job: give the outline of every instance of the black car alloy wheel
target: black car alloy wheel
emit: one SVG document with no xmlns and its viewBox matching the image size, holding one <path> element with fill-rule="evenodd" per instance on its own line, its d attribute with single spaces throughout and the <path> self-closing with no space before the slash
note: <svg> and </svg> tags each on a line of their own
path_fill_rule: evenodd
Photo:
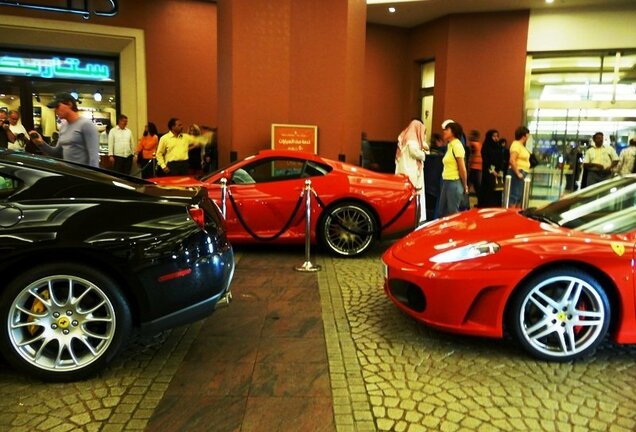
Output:
<svg viewBox="0 0 636 432">
<path fill-rule="evenodd" d="M 7 359 L 16 366 L 39 378 L 54 381 L 65 381 L 85 378 L 100 370 L 121 348 L 131 329 L 130 309 L 124 297 L 111 278 L 99 271 L 68 263 L 51 263 L 34 268 L 11 281 L 2 294 L 0 302 L 0 321 L 3 325 L 0 341 L 0 348 Z"/>
</svg>

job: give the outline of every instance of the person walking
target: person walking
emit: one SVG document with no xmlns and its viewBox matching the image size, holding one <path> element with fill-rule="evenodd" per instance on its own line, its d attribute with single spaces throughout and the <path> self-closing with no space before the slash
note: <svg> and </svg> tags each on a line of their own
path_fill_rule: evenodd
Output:
<svg viewBox="0 0 636 432">
<path fill-rule="evenodd" d="M 618 175 L 626 175 L 631 173 L 636 172 L 636 138 L 631 138 L 629 142 L 629 146 L 621 151 L 619 157 L 619 161 L 616 167 L 616 171 Z"/>
<path fill-rule="evenodd" d="M 520 126 L 515 131 L 515 140 L 511 143 L 509 160 L 511 180 L 510 188 L 509 203 L 509 207 L 520 207 L 522 202 L 524 181 L 530 171 L 530 151 L 525 147 L 530 134 L 528 127 Z"/>
<path fill-rule="evenodd" d="M 135 146 L 131 130 L 127 128 L 128 118 L 126 115 L 120 114 L 117 122 L 117 126 L 111 129 L 108 135 L 108 152 L 110 161 L 113 167 L 113 170 L 124 174 L 129 175 L 131 171 L 133 160 L 135 157 Z"/>
<path fill-rule="evenodd" d="M 505 145 L 505 139 L 500 139 L 498 130 L 493 129 L 489 129 L 486 134 L 481 148 L 482 162 L 482 179 L 480 192 L 478 196 L 478 207 L 482 208 L 491 207 L 498 207 L 502 205 L 502 192 L 503 180 L 509 164 L 509 156 L 508 151 Z"/>
<path fill-rule="evenodd" d="M 201 152 L 201 167 L 205 175 L 214 171 L 218 168 L 218 156 L 217 133 L 217 129 L 213 127 L 202 125 L 201 130 L 202 136 L 205 137 L 205 144 Z"/>
<path fill-rule="evenodd" d="M 468 193 L 467 174 L 467 170 L 465 162 L 465 150 L 459 137 L 463 136 L 463 130 L 460 124 L 453 122 L 445 122 L 445 126 L 443 132 L 443 138 L 448 143 L 446 152 L 443 159 L 442 186 L 439 201 L 439 206 L 438 211 L 439 217 L 447 216 L 459 212 L 461 205 Z"/>
<path fill-rule="evenodd" d="M 196 145 L 192 136 L 183 133 L 183 123 L 177 118 L 171 118 L 167 124 L 169 131 L 160 138 L 156 154 L 157 163 L 160 167 L 165 175 L 177 176 L 178 175 L 188 175 L 189 165 L 188 150 Z"/>
<path fill-rule="evenodd" d="M 154 164 L 156 163 L 155 156 L 157 149 L 159 138 L 157 129 L 155 123 L 150 122 L 145 126 L 143 134 L 139 141 L 135 150 L 135 154 L 137 155 L 137 163 L 141 168 L 141 177 L 145 179 L 155 176 Z"/>
<path fill-rule="evenodd" d="M 438 217 L 437 211 L 442 184 L 443 160 L 446 150 L 446 145 L 439 133 L 432 133 L 430 140 L 430 152 L 427 156 L 424 162 L 424 183 L 426 210 L 426 220 L 432 220 Z"/>
<path fill-rule="evenodd" d="M 70 93 L 58 93 L 47 106 L 55 110 L 56 115 L 62 122 L 59 132 L 59 138 L 55 146 L 48 145 L 37 131 L 33 130 L 29 133 L 31 139 L 43 153 L 69 161 L 94 167 L 98 167 L 100 162 L 99 151 L 99 136 L 97 128 L 91 120 L 80 116 L 76 100 Z"/>
<path fill-rule="evenodd" d="M 604 137 L 603 132 L 596 132 L 593 137 L 594 146 L 588 149 L 585 153 L 583 161 L 583 166 L 586 173 L 586 182 L 584 188 L 607 179 L 611 176 L 612 170 L 618 165 L 619 159 L 613 147 L 603 145 Z"/>
<path fill-rule="evenodd" d="M 0 109 L 0 126 L 1 124 L 0 132 L 0 148 L 5 148 L 5 149 L 9 147 L 9 143 L 13 143 L 15 140 L 15 136 L 10 128 L 10 122 L 7 117 L 7 111 L 3 109 Z"/>
<path fill-rule="evenodd" d="M 420 210 L 420 221 L 426 220 L 426 210 L 424 192 L 423 164 L 429 147 L 426 141 L 426 128 L 420 119 L 413 119 L 403 131 L 398 135 L 398 144 L 395 159 L 395 174 L 405 174 L 409 179 L 417 191 L 418 197 L 418 203 Z"/>
<path fill-rule="evenodd" d="M 27 143 L 29 140 L 27 131 L 20 121 L 20 112 L 16 110 L 9 110 L 8 113 L 9 129 L 13 136 L 13 140 L 9 142 L 8 147 L 9 149 L 21 151 L 25 151 Z"/>
</svg>

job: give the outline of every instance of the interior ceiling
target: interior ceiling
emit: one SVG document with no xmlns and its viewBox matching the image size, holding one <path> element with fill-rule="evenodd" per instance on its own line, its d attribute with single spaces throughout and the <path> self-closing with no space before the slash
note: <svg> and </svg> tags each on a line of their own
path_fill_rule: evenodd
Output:
<svg viewBox="0 0 636 432">
<path fill-rule="evenodd" d="M 406 28 L 411 28 L 448 14 L 521 10 L 569 8 L 596 6 L 601 6 L 605 8 L 624 5 L 634 6 L 634 0 L 554 0 L 553 4 L 548 4 L 543 0 L 398 0 L 394 1 L 374 0 L 367 0 L 367 22 Z M 388 7 L 395 7 L 396 13 L 389 13 Z"/>
</svg>

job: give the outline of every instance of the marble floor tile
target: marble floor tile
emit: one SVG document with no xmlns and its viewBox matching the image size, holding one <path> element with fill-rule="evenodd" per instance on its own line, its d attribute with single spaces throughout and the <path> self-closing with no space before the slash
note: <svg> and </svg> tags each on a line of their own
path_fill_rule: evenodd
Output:
<svg viewBox="0 0 636 432">
<path fill-rule="evenodd" d="M 244 398 L 234 397 L 220 397 L 190 394 L 191 395 L 168 396 L 164 397 L 155 411 L 145 431 L 150 432 L 168 432 L 176 431 L 199 432 L 240 432 L 246 406 Z"/>
<path fill-rule="evenodd" d="M 247 402 L 246 410 L 241 432 L 302 432 L 335 432 L 332 402 L 330 397 L 320 398 L 288 397 L 250 397 Z"/>
</svg>

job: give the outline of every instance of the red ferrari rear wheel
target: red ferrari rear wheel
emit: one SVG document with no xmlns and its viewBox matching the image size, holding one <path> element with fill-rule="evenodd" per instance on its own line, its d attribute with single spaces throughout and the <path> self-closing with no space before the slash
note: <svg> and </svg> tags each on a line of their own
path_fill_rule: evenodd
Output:
<svg viewBox="0 0 636 432">
<path fill-rule="evenodd" d="M 321 241 L 329 250 L 337 255 L 348 256 L 354 256 L 362 254 L 371 247 L 376 236 L 377 225 L 374 217 L 370 210 L 360 204 L 349 202 L 345 202 L 328 209 L 321 220 L 319 230 Z"/>
<path fill-rule="evenodd" d="M 567 267 L 546 272 L 536 276 L 520 287 L 513 297 L 511 305 L 511 325 L 513 333 L 522 346 L 535 357 L 546 360 L 557 361 L 568 361 L 590 354 L 604 338 L 608 330 L 611 316 L 609 300 L 600 283 L 590 275 L 578 269 Z"/>
</svg>

